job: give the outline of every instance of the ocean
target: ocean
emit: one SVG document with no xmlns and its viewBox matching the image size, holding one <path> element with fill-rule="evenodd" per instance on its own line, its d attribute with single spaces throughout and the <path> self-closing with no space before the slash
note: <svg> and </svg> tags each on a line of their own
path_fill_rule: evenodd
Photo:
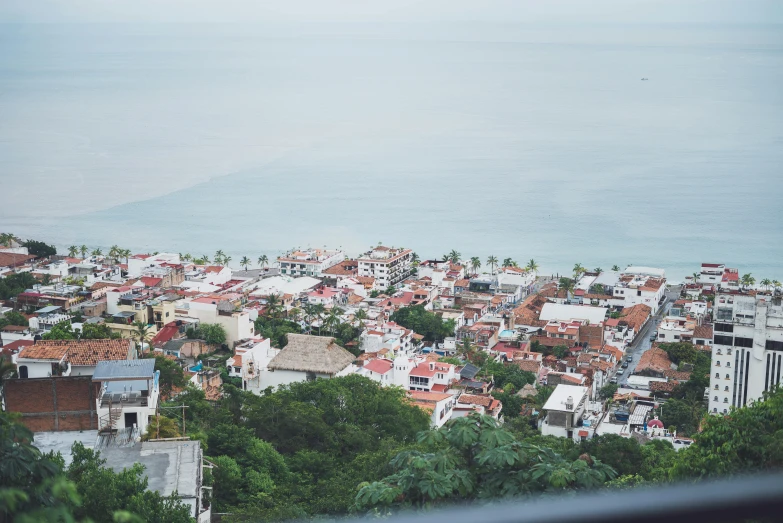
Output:
<svg viewBox="0 0 783 523">
<path fill-rule="evenodd" d="M 0 27 L 0 230 L 56 244 L 63 251 L 69 244 L 210 255 L 220 248 L 234 258 L 274 256 L 291 247 L 338 246 L 355 255 L 378 243 L 413 248 L 424 260 L 457 249 L 465 257 L 535 259 L 544 272 L 568 272 L 577 261 L 588 268 L 633 264 L 666 268 L 672 280 L 691 273 L 704 261 L 725 263 L 757 277 L 783 280 L 783 29 L 779 26 L 541 26 L 520 24 L 295 26 L 205 25 L 121 25 L 7 24 Z"/>
</svg>

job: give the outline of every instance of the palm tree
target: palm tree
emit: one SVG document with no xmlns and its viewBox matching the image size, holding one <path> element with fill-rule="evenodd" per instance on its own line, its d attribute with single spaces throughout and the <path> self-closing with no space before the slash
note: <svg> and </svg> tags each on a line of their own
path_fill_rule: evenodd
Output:
<svg viewBox="0 0 783 523">
<path fill-rule="evenodd" d="M 585 268 L 579 263 L 575 263 L 573 270 L 574 274 L 574 280 L 580 279 L 579 278 L 579 276 L 585 272 Z"/>
<path fill-rule="evenodd" d="M 319 328 L 318 326 L 319 337 L 321 334 L 321 330 L 324 325 L 324 323 L 322 320 L 326 310 L 325 306 L 320 303 L 315 305 L 315 318 L 319 320 Z"/>
<path fill-rule="evenodd" d="M 191 261 L 193 258 L 191 254 L 190 253 L 186 253 L 182 256 L 182 260 L 187 261 Z"/>
<path fill-rule="evenodd" d="M 68 247 L 69 258 L 70 257 L 75 257 L 78 251 L 78 247 L 77 247 L 74 245 Z"/>
<path fill-rule="evenodd" d="M 503 260 L 503 267 L 515 267 L 518 265 L 517 264 L 514 260 L 510 258 L 507 258 Z"/>
<path fill-rule="evenodd" d="M 358 329 L 363 327 L 363 321 L 367 319 L 367 313 L 364 308 L 360 308 L 354 315 L 354 320 L 357 324 Z"/>
<path fill-rule="evenodd" d="M 125 258 L 126 265 L 131 254 L 131 250 L 129 249 L 121 249 L 117 252 L 119 252 L 119 256 Z"/>
<path fill-rule="evenodd" d="M 267 255 L 262 255 L 258 258 L 257 262 L 260 268 L 265 268 L 268 264 L 268 259 Z"/>
<path fill-rule="evenodd" d="M 246 256 L 243 256 L 240 261 L 240 265 L 244 267 L 245 271 L 247 271 L 248 270 L 248 266 L 251 264 L 251 260 Z"/>
<path fill-rule="evenodd" d="M 777 280 L 773 280 L 772 283 L 772 285 L 775 291 L 776 291 L 781 288 L 781 282 Z"/>
<path fill-rule="evenodd" d="M 9 233 L 0 233 L 0 245 L 4 246 L 5 247 L 11 247 L 12 243 L 14 240 L 14 235 Z"/>
<path fill-rule="evenodd" d="M 620 267 L 616 264 L 611 267 L 611 270 L 615 272 L 619 272 L 620 271 Z"/>
<path fill-rule="evenodd" d="M 461 257 L 461 253 L 460 253 L 454 249 L 452 249 L 450 253 L 447 256 L 448 260 L 452 263 L 454 264 L 458 264 Z"/>
<path fill-rule="evenodd" d="M 413 252 L 411 258 L 412 265 L 415 267 L 419 265 L 420 261 L 420 259 L 419 255 L 415 252 Z"/>
<path fill-rule="evenodd" d="M 527 267 L 526 265 L 527 270 L 531 271 L 532 272 L 537 272 L 539 268 L 539 266 L 534 259 L 531 258 L 528 262 Z"/>
<path fill-rule="evenodd" d="M 88 251 L 89 251 L 87 246 L 83 244 L 79 248 L 79 250 L 81 254 L 82 259 L 84 259 L 85 258 Z"/>
<path fill-rule="evenodd" d="M 475 256 L 470 258 L 470 263 L 471 267 L 474 274 L 477 274 L 478 269 L 481 267 L 481 262 L 479 257 Z"/>
<path fill-rule="evenodd" d="M 266 296 L 266 307 L 264 313 L 265 316 L 272 320 L 273 323 L 275 323 L 282 313 L 283 307 L 281 299 L 278 294 L 273 293 Z"/>
<path fill-rule="evenodd" d="M 755 279 L 750 272 L 742 276 L 741 281 L 742 285 L 747 288 L 748 288 L 754 285 L 756 280 Z"/>
<path fill-rule="evenodd" d="M 223 260 L 223 265 L 228 266 L 230 261 L 233 259 L 229 256 L 224 256 L 222 262 Z"/>
<path fill-rule="evenodd" d="M 102 250 L 99 248 L 95 248 L 91 253 L 92 256 L 102 256 Z"/>
<path fill-rule="evenodd" d="M 699 278 L 700 274 L 699 272 L 694 272 L 692 275 L 693 281 L 696 282 L 697 282 L 698 278 Z"/>
<path fill-rule="evenodd" d="M 108 252 L 109 259 L 110 258 L 115 264 L 120 255 L 120 253 L 119 255 L 120 249 L 117 245 L 112 245 Z"/>
<path fill-rule="evenodd" d="M 298 322 L 302 315 L 302 310 L 299 308 L 295 307 L 293 308 L 287 312 L 287 318 L 293 321 Z"/>
<path fill-rule="evenodd" d="M 570 300 L 570 293 L 574 290 L 575 281 L 571 279 L 567 278 L 561 278 L 559 285 L 561 290 L 565 290 L 566 294 L 566 300 Z"/>
<path fill-rule="evenodd" d="M 772 284 L 772 282 L 769 278 L 765 278 L 760 281 L 760 285 L 766 290 L 769 290 L 769 286 L 770 288 Z"/>
<path fill-rule="evenodd" d="M 330 310 L 324 322 L 325 325 L 331 334 L 334 335 L 337 329 L 341 324 L 341 315 L 343 314 L 344 310 L 337 306 L 333 306 Z"/>
<path fill-rule="evenodd" d="M 199 265 L 205 265 L 209 263 L 210 263 L 210 261 L 207 255 L 203 255 L 200 259 L 201 262 L 203 262 Z"/>
<path fill-rule="evenodd" d="M 498 259 L 494 255 L 490 255 L 487 260 L 487 264 L 491 267 L 492 272 L 494 275 L 495 269 L 496 265 L 497 267 Z"/>
<path fill-rule="evenodd" d="M 309 303 L 305 303 L 303 306 L 303 312 L 305 321 L 307 324 L 307 331 L 309 334 L 312 330 L 312 322 L 314 318 L 318 315 L 318 310 L 315 304 Z"/>
<path fill-rule="evenodd" d="M 601 267 L 597 267 L 593 269 L 593 272 L 598 273 L 604 272 L 603 271 Z"/>
<path fill-rule="evenodd" d="M 225 255 L 223 251 L 221 250 L 217 250 L 214 256 L 214 259 L 215 263 L 219 264 L 223 264 L 223 260 Z"/>
<path fill-rule="evenodd" d="M 132 337 L 138 339 L 137 345 L 137 349 L 139 353 L 143 352 L 143 346 L 151 337 L 150 326 L 142 321 L 137 321 L 133 323 L 135 330 L 132 334 Z"/>
</svg>

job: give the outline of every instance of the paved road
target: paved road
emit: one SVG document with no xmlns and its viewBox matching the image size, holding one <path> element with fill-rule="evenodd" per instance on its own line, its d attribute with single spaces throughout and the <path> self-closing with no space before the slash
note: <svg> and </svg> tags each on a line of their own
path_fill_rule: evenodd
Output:
<svg viewBox="0 0 783 523">
<path fill-rule="evenodd" d="M 631 355 L 632 359 L 628 367 L 622 375 L 618 375 L 618 381 L 621 385 L 634 371 L 644 353 L 651 348 L 652 344 L 650 337 L 674 303 L 679 297 L 680 291 L 680 287 L 675 287 L 665 293 L 666 300 L 656 315 L 654 315 L 626 351 L 626 357 Z"/>
</svg>

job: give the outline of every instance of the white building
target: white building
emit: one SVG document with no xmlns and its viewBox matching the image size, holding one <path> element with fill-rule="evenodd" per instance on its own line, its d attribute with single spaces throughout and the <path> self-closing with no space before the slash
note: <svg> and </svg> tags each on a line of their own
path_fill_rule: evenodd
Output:
<svg viewBox="0 0 783 523">
<path fill-rule="evenodd" d="M 658 326 L 658 337 L 657 341 L 663 343 L 677 343 L 688 339 L 688 340 L 692 339 L 693 333 L 693 329 L 687 328 L 685 320 L 678 320 L 675 318 L 668 318 Z"/>
<path fill-rule="evenodd" d="M 99 431 L 109 433 L 115 430 L 136 428 L 140 437 L 146 430 L 147 426 L 156 412 L 159 396 L 159 371 L 155 370 L 155 360 L 150 358 L 125 361 L 102 361 L 98 363 L 93 374 L 93 381 L 101 384 L 100 392 L 96 401 L 99 420 Z"/>
<path fill-rule="evenodd" d="M 338 250 L 316 249 L 308 249 L 304 250 L 295 250 L 287 253 L 277 258 L 281 275 L 294 276 L 300 276 L 321 277 L 324 271 L 340 263 L 346 259 L 345 252 Z"/>
<path fill-rule="evenodd" d="M 666 285 L 665 271 L 661 269 L 645 267 L 628 267 L 623 273 L 613 288 L 613 296 L 617 298 L 621 297 L 624 301 L 624 307 L 631 307 L 638 304 L 644 304 L 650 307 L 653 315 L 657 313 L 659 306 L 665 295 Z"/>
<path fill-rule="evenodd" d="M 589 432 L 583 430 L 584 434 L 580 434 L 580 428 L 579 423 L 585 411 L 588 400 L 588 388 L 583 386 L 565 385 L 559 384 L 552 393 L 543 408 L 546 414 L 540 425 L 542 434 L 570 438 L 577 442 L 588 437 Z"/>
<path fill-rule="evenodd" d="M 783 309 L 779 299 L 775 300 L 767 296 L 752 296 L 732 294 L 720 294 L 716 297 L 714 312 L 713 340 L 709 411 L 714 414 L 724 414 L 729 412 L 731 407 L 742 407 L 760 398 L 764 392 L 783 382 Z"/>
<path fill-rule="evenodd" d="M 275 388 L 279 386 L 297 382 L 310 381 L 320 378 L 331 378 L 343 376 L 353 373 L 358 369 L 353 365 L 355 356 L 337 344 L 333 337 L 314 336 L 290 333 L 288 337 L 288 344 L 276 355 L 269 362 L 266 366 L 268 370 L 259 381 L 260 390 L 270 387 Z"/>
<path fill-rule="evenodd" d="M 542 321 L 569 322 L 576 320 L 582 323 L 586 322 L 590 325 L 599 325 L 603 323 L 607 315 L 608 308 L 577 305 L 557 304 L 549 302 L 543 305 L 539 318 Z"/>
<path fill-rule="evenodd" d="M 446 392 L 453 382 L 458 379 L 458 374 L 454 365 L 446 363 L 429 361 L 423 358 L 398 355 L 394 360 L 383 358 L 374 359 L 369 361 L 362 367 L 358 369 L 358 373 L 384 385 L 400 386 L 407 390 L 431 392 Z"/>
<path fill-rule="evenodd" d="M 24 347 L 17 356 L 16 361 L 19 378 L 23 379 L 30 378 L 42 378 L 54 376 L 90 376 L 100 361 L 118 361 L 135 359 L 136 355 L 133 342 L 127 339 L 115 340 L 38 340 L 32 345 Z"/>
<path fill-rule="evenodd" d="M 142 276 L 144 268 L 161 266 L 163 264 L 180 264 L 180 259 L 178 254 L 174 253 L 160 253 L 155 255 L 139 254 L 132 256 L 128 258 L 128 276 L 132 278 L 137 278 Z"/>
<path fill-rule="evenodd" d="M 455 406 L 455 395 L 444 392 L 432 392 L 412 391 L 407 393 L 415 405 L 429 413 L 431 417 L 431 424 L 433 428 L 440 428 L 451 419 L 454 406 Z"/>
<path fill-rule="evenodd" d="M 359 264 L 358 269 L 360 277 L 371 277 L 375 278 L 377 287 L 381 288 L 385 288 L 396 285 L 407 278 L 412 273 L 412 251 L 408 249 L 394 249 L 383 246 L 378 246 L 357 259 Z"/>
<path fill-rule="evenodd" d="M 176 307 L 186 309 L 189 317 L 198 319 L 202 323 L 222 325 L 226 332 L 226 343 L 230 348 L 236 341 L 252 338 L 255 333 L 253 318 L 249 310 L 235 311 L 228 301 L 221 301 L 219 296 L 206 296 L 187 301 L 179 302 Z"/>
</svg>

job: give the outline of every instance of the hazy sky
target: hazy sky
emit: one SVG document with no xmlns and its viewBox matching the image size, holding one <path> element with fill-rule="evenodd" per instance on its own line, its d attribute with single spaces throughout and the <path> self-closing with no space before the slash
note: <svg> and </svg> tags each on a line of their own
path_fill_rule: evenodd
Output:
<svg viewBox="0 0 783 523">
<path fill-rule="evenodd" d="M 129 22 L 133 21 L 156 22 L 249 22 L 272 21 L 338 21 L 351 22 L 374 21 L 501 21 L 543 23 L 571 22 L 584 23 L 783 23 L 783 1 L 779 0 L 443 0 L 33 0 L 1 0 L 0 5 L 0 22 Z"/>
</svg>

